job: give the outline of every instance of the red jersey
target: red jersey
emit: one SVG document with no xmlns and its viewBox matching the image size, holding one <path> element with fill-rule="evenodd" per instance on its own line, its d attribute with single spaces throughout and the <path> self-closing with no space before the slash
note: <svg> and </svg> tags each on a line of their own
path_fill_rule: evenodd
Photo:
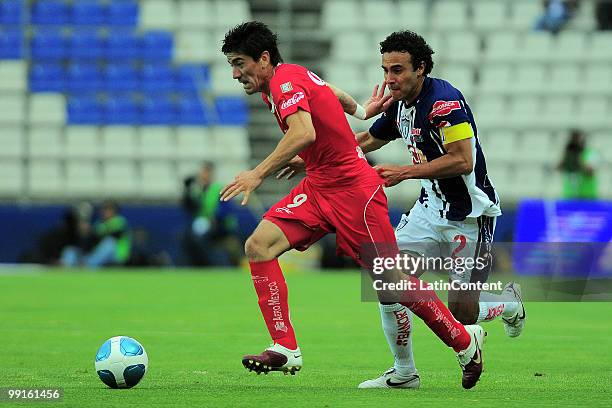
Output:
<svg viewBox="0 0 612 408">
<path fill-rule="evenodd" d="M 270 83 L 270 96 L 262 92 L 262 98 L 276 118 L 284 134 L 288 129 L 285 118 L 301 109 L 310 113 L 316 134 L 316 141 L 298 154 L 305 161 L 307 174 L 306 180 L 318 189 L 332 189 L 337 190 L 360 186 L 380 185 L 384 182 L 367 162 L 349 125 L 340 102 L 330 87 L 316 75 L 302 66 L 291 64 L 280 64 L 276 68 Z"/>
</svg>

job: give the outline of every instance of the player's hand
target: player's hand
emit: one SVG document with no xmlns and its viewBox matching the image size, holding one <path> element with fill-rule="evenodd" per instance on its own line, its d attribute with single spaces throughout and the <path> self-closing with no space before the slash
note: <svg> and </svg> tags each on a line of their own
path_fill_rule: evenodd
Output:
<svg viewBox="0 0 612 408">
<path fill-rule="evenodd" d="M 363 105 L 366 111 L 366 120 L 375 116 L 387 110 L 393 102 L 392 97 L 390 93 L 385 96 L 386 85 L 384 81 L 381 85 L 376 85 L 374 88 L 371 96 Z"/>
<path fill-rule="evenodd" d="M 386 187 L 391 187 L 396 185 L 402 181 L 410 178 L 409 173 L 409 166 L 404 166 L 389 164 L 384 164 L 382 165 L 378 165 L 374 167 L 378 174 L 384 179 Z"/>
<path fill-rule="evenodd" d="M 284 168 L 282 168 L 276 176 L 276 179 L 280 179 L 285 178 L 288 180 L 292 178 L 296 175 L 300 173 L 305 171 L 305 162 L 298 156 L 296 156 L 290 160 Z"/>
<path fill-rule="evenodd" d="M 220 201 L 228 201 L 239 194 L 243 192 L 243 199 L 240 205 L 246 205 L 248 201 L 250 194 L 263 182 L 263 178 L 254 170 L 250 170 L 238 174 L 233 181 L 225 186 L 220 193 Z"/>
</svg>

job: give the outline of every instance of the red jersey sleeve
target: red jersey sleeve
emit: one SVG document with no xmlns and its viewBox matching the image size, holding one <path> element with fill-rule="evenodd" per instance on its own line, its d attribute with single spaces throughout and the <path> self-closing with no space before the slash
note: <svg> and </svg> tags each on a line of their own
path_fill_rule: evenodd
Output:
<svg viewBox="0 0 612 408">
<path fill-rule="evenodd" d="M 308 90 L 299 79 L 292 75 L 282 75 L 279 73 L 270 83 L 270 90 L 273 101 L 277 109 L 282 122 L 286 124 L 285 119 L 290 115 L 297 112 L 298 108 L 310 113 L 311 109 L 309 103 L 309 94 Z"/>
</svg>

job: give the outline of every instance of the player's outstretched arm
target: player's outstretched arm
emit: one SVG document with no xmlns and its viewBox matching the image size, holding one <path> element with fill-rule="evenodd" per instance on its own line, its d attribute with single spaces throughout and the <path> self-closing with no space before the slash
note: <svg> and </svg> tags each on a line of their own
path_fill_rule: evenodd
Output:
<svg viewBox="0 0 612 408">
<path fill-rule="evenodd" d="M 390 106 L 393 101 L 390 94 L 385 95 L 385 85 L 383 82 L 382 86 L 376 85 L 370 98 L 365 102 L 363 106 L 359 105 L 351 95 L 334 85 L 327 83 L 339 100 L 345 112 L 360 119 L 367 120 L 385 111 Z"/>
<path fill-rule="evenodd" d="M 358 142 L 361 149 L 364 153 L 368 153 L 377 150 L 388 143 L 389 143 L 389 140 L 384 140 L 378 139 L 372 136 L 368 131 L 364 131 L 356 134 L 356 138 Z"/>
<path fill-rule="evenodd" d="M 289 128 L 287 132 L 278 144 L 274 151 L 269 155 L 257 166 L 253 170 L 242 172 L 230 183 L 221 190 L 221 201 L 227 201 L 241 193 L 244 194 L 242 205 L 246 205 L 250 196 L 251 192 L 258 188 L 265 178 L 287 164 L 292 159 L 300 152 L 315 141 L 316 133 L 309 113 L 301 109 L 286 117 L 286 122 Z"/>
</svg>

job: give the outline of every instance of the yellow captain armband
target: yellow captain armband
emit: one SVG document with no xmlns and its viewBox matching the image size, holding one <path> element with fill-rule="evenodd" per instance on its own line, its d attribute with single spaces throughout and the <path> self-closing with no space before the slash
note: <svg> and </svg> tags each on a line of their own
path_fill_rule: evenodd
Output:
<svg viewBox="0 0 612 408">
<path fill-rule="evenodd" d="M 447 144 L 461 140 L 468 139 L 474 137 L 473 130 L 471 126 L 468 122 L 462 122 L 462 123 L 448 127 L 444 127 L 440 128 L 443 140 L 443 144 Z"/>
</svg>

